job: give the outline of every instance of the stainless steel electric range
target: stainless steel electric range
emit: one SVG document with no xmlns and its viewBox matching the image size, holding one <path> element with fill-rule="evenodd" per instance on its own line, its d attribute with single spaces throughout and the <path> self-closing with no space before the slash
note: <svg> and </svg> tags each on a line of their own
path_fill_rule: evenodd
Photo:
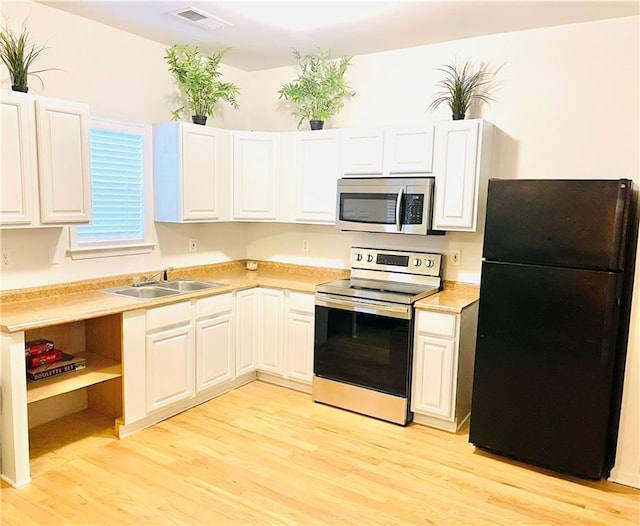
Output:
<svg viewBox="0 0 640 526">
<path fill-rule="evenodd" d="M 350 277 L 316 286 L 313 400 L 403 425 L 413 420 L 409 401 L 410 393 L 414 308 L 414 302 L 441 291 L 441 258 L 440 254 L 356 247 L 351 249 L 350 265 L 351 271 Z"/>
</svg>

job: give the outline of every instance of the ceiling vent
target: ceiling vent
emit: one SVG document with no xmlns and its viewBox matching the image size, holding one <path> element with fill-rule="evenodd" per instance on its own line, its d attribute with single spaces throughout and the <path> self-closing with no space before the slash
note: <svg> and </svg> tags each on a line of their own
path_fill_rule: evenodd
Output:
<svg viewBox="0 0 640 526">
<path fill-rule="evenodd" d="M 194 7 L 188 7 L 169 13 L 183 20 L 208 30 L 220 30 L 232 26 L 232 24 Z"/>
</svg>

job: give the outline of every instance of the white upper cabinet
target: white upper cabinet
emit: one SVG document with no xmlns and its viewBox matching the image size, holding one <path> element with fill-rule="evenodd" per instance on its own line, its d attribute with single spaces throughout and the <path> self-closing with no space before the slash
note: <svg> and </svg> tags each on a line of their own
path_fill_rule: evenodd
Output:
<svg viewBox="0 0 640 526">
<path fill-rule="evenodd" d="M 91 219 L 91 190 L 89 124 L 89 107 L 85 104 L 57 100 L 8 91 L 2 91 L 2 189 L 0 221 L 3 226 L 30 226 L 76 224 L 88 223 Z"/>
<path fill-rule="evenodd" d="M 32 98 L 14 95 L 8 92 L 2 92 L 2 110 L 0 122 L 2 127 L 2 147 L 0 189 L 0 220 L 2 225 L 32 225 L 34 221 L 35 192 L 37 183 L 37 150 L 35 126 L 34 105 Z"/>
<path fill-rule="evenodd" d="M 486 174 L 490 159 L 492 125 L 479 119 L 443 122 L 436 125 L 434 166 L 435 186 L 433 229 L 455 231 L 477 231 L 478 208 L 479 202 L 486 193 Z"/>
<path fill-rule="evenodd" d="M 230 219 L 230 196 L 229 131 L 182 122 L 168 122 L 154 125 L 155 212 L 157 221 L 170 222 L 193 222 L 226 221 Z"/>
<path fill-rule="evenodd" d="M 278 180 L 280 164 L 280 134 L 271 132 L 233 132 L 233 218 L 243 220 L 270 220 L 275 221 L 278 217 Z"/>
<path fill-rule="evenodd" d="M 336 195 L 337 180 L 340 175 L 340 132 L 335 130 L 299 132 L 297 136 L 296 175 L 296 198 L 295 221 L 300 222 L 335 223 Z"/>
<path fill-rule="evenodd" d="M 343 132 L 342 171 L 345 176 L 353 176 L 357 177 L 382 175 L 383 171 L 383 159 L 384 133 L 383 129 L 345 129 Z"/>
<path fill-rule="evenodd" d="M 410 174 L 430 174 L 433 170 L 434 127 L 431 125 L 412 128 L 404 127 L 385 129 L 384 154 L 384 173 L 390 176 L 400 176 L 405 177 Z"/>
<path fill-rule="evenodd" d="M 343 130 L 342 172 L 345 177 L 401 177 L 430 174 L 433 168 L 433 157 L 434 139 L 433 125 L 426 125 L 364 130 Z"/>
</svg>

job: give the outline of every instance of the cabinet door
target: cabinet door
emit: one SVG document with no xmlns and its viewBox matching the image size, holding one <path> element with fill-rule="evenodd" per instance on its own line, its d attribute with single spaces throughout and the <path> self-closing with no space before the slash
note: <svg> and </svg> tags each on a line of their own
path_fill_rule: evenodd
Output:
<svg viewBox="0 0 640 526">
<path fill-rule="evenodd" d="M 41 222 L 45 224 L 68 223 L 85 223 L 91 221 L 91 185 L 89 131 L 89 110 L 88 105 L 47 99 L 36 100 L 36 119 Z"/>
<path fill-rule="evenodd" d="M 454 411 L 453 394 L 453 386 L 455 341 L 435 338 L 418 333 L 414 349 L 412 407 L 412 411 L 441 418 L 452 419 Z"/>
<path fill-rule="evenodd" d="M 436 124 L 434 169 L 435 181 L 435 208 L 432 228 L 440 230 L 475 231 L 476 224 L 479 177 L 479 162 L 478 155 L 481 120 L 461 120 Z"/>
<path fill-rule="evenodd" d="M 433 126 L 416 128 L 394 128 L 385 130 L 384 155 L 384 173 L 389 176 L 405 176 L 409 174 L 424 174 L 433 172 L 433 157 L 434 139 Z"/>
<path fill-rule="evenodd" d="M 256 295 L 253 289 L 236 292 L 236 299 L 236 376 L 256 370 L 257 360 L 257 347 L 259 343 L 258 331 L 256 329 L 256 320 L 257 310 L 255 298 Z"/>
<path fill-rule="evenodd" d="M 181 148 L 182 220 L 191 221 L 228 220 L 229 216 L 228 180 L 229 176 L 228 149 L 228 132 L 197 125 L 184 124 L 181 128 Z"/>
<path fill-rule="evenodd" d="M 23 94 L 18 95 L 2 91 L 0 122 L 2 131 L 1 150 L 0 205 L 0 225 L 29 225 L 34 223 L 34 217 L 35 183 L 37 179 L 37 151 L 33 99 Z"/>
<path fill-rule="evenodd" d="M 147 335 L 146 340 L 146 381 L 147 411 L 150 412 L 191 397 L 194 395 L 194 338 L 192 326 L 186 325 L 158 331 Z"/>
<path fill-rule="evenodd" d="M 331 223 L 335 223 L 336 195 L 337 180 L 340 175 L 340 140 L 338 132 L 332 130 L 322 131 L 301 132 L 298 137 L 296 200 L 296 220 Z"/>
<path fill-rule="evenodd" d="M 284 294 L 282 290 L 259 289 L 258 306 L 258 344 L 259 348 L 258 369 L 280 375 L 284 375 L 284 323 L 283 319 L 284 303 Z"/>
<path fill-rule="evenodd" d="M 382 129 L 374 129 L 370 130 L 344 130 L 343 135 L 343 174 L 346 176 L 363 176 L 361 175 L 381 176 L 383 172 L 383 155 L 384 135 Z"/>
<path fill-rule="evenodd" d="M 276 220 L 278 209 L 278 177 L 279 155 L 279 134 L 271 133 L 248 132 L 234 134 L 233 145 L 233 215 L 234 219 Z"/>
<path fill-rule="evenodd" d="M 287 340 L 286 344 L 287 356 L 287 373 L 288 377 L 294 379 L 310 383 L 313 375 L 314 328 L 314 315 L 290 311 L 288 314 L 287 325 Z"/>
<path fill-rule="evenodd" d="M 235 375 L 233 325 L 231 311 L 213 317 L 200 320 L 196 323 L 196 393 L 203 390 L 233 379 Z"/>
</svg>

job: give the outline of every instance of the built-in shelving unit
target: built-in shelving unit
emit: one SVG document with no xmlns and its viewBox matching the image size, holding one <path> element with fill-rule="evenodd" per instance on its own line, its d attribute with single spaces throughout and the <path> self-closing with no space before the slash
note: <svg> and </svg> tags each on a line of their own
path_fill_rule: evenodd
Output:
<svg viewBox="0 0 640 526">
<path fill-rule="evenodd" d="M 27 407 L 30 421 L 29 438 L 30 467 L 32 476 L 47 471 L 51 467 L 69 460 L 79 451 L 83 451 L 95 444 L 98 436 L 101 444 L 104 440 L 115 439 L 115 421 L 123 416 L 122 378 L 122 314 L 115 314 L 91 319 L 24 331 L 25 342 L 41 338 L 53 341 L 56 348 L 86 360 L 86 367 L 81 369 L 38 381 L 27 381 Z"/>
</svg>

